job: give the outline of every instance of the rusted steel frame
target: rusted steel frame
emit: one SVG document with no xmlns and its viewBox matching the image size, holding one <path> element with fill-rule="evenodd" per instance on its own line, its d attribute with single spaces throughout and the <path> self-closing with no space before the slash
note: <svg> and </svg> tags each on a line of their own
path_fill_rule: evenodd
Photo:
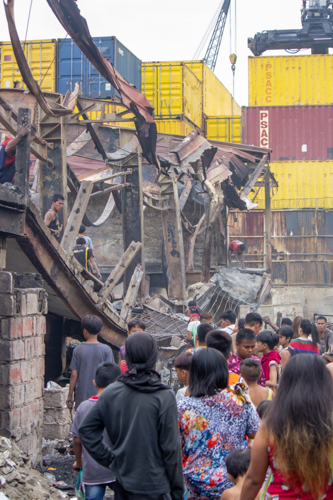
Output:
<svg viewBox="0 0 333 500">
<path fill-rule="evenodd" d="M 189 271 L 194 270 L 194 250 L 196 239 L 198 235 L 202 225 L 205 219 L 205 214 L 203 214 L 193 234 L 189 237 L 187 247 L 187 258 L 186 271 Z"/>
<path fill-rule="evenodd" d="M 191 178 L 190 178 L 186 180 L 185 185 L 183 189 L 179 198 L 179 205 L 181 210 L 183 210 L 190 194 L 191 190 L 192 190 L 193 182 Z"/>
<path fill-rule="evenodd" d="M 268 155 L 265 155 L 261 160 L 257 166 L 249 180 L 243 189 L 240 194 L 240 198 L 242 195 L 247 196 L 255 185 L 259 178 L 262 173 L 266 163 L 268 160 Z"/>
<path fill-rule="evenodd" d="M 15 186 L 26 196 L 28 196 L 29 190 L 29 180 L 30 158 L 30 131 L 29 134 L 22 137 L 16 147 L 15 175 Z M 31 125 L 31 110 L 28 108 L 19 108 L 18 113 L 18 132 L 23 128 Z"/>
<path fill-rule="evenodd" d="M 40 89 L 39 85 L 34 79 L 23 52 L 16 28 L 14 18 L 14 0 L 8 0 L 8 4 L 4 3 L 5 11 L 12 45 L 16 60 L 18 65 L 23 79 L 29 90 L 35 97 L 40 106 L 47 115 L 61 117 L 72 113 L 73 109 L 51 109 Z"/>
<path fill-rule="evenodd" d="M 1 224 L 0 233 L 7 234 L 13 236 L 20 236 L 24 235 L 25 217 L 25 211 L 21 209 L 15 208 L 12 206 L 8 206 L 4 204 L 0 203 L 0 216 Z M 22 199 L 27 200 L 23 196 Z"/>
<path fill-rule="evenodd" d="M 87 129 L 90 134 L 93 141 L 97 150 L 101 155 L 104 161 L 105 159 L 106 161 L 107 156 L 103 146 L 92 124 L 88 123 L 86 123 L 86 125 Z M 84 111 L 79 99 L 77 101 L 77 106 L 79 110 L 82 114 L 82 116 L 85 120 L 89 120 L 88 116 L 87 115 Z"/>
<path fill-rule="evenodd" d="M 130 315 L 135 303 L 141 283 L 144 273 L 142 268 L 140 264 L 138 264 L 135 269 L 130 281 L 127 292 L 125 296 L 120 314 L 121 319 L 126 322 L 128 321 Z"/>
</svg>

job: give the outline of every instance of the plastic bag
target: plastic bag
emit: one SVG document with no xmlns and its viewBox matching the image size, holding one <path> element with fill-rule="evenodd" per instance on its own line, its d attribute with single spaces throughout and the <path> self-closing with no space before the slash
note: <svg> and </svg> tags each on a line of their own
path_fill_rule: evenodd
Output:
<svg viewBox="0 0 333 500">
<path fill-rule="evenodd" d="M 84 486 L 82 482 L 82 469 L 79 474 L 78 479 L 75 486 L 75 494 L 78 500 L 85 500 L 85 497 Z"/>
</svg>

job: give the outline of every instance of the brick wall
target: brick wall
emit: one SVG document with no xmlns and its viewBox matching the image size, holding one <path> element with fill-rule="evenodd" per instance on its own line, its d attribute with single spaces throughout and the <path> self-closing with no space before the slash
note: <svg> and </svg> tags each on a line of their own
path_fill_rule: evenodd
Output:
<svg viewBox="0 0 333 500">
<path fill-rule="evenodd" d="M 44 289 L 39 288 L 27 289 L 15 289 L 12 273 L 0 272 L 0 435 L 14 438 L 20 448 L 31 460 L 32 464 L 37 464 L 41 458 L 41 448 L 43 417 L 44 358 L 44 338 L 46 327 L 45 315 L 47 311 L 47 295 Z"/>
</svg>

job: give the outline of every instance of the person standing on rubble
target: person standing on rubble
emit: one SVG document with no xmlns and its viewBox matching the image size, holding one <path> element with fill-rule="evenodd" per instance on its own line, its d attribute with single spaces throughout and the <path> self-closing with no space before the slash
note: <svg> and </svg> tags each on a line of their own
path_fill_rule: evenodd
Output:
<svg viewBox="0 0 333 500">
<path fill-rule="evenodd" d="M 52 234 L 60 244 L 60 237 L 63 226 L 60 223 L 58 215 L 63 208 L 64 204 L 64 197 L 60 194 L 55 194 L 52 198 L 52 204 L 50 209 L 46 213 L 44 218 L 44 222 L 49 228 Z"/>
<path fill-rule="evenodd" d="M 12 183 L 14 182 L 15 173 L 16 147 L 17 145 L 23 137 L 31 133 L 31 137 L 35 136 L 36 131 L 35 127 L 33 125 L 29 126 L 23 127 L 17 134 L 15 138 L 11 137 L 7 137 L 0 146 L 0 184 L 3 184 L 7 182 Z"/>
<path fill-rule="evenodd" d="M 241 262 L 241 267 L 244 268 L 244 253 L 246 249 L 246 247 L 244 243 L 238 240 L 234 240 L 230 242 L 228 254 L 229 254 L 229 265 L 231 264 L 232 260 L 232 255 L 235 254 L 237 263 Z"/>
<path fill-rule="evenodd" d="M 86 416 L 78 430 L 83 445 L 96 461 L 113 472 L 117 479 L 115 485 L 115 500 L 183 500 L 184 486 L 181 447 L 178 428 L 176 399 L 172 390 L 161 382 L 161 377 L 156 371 L 156 365 L 158 352 L 154 338 L 146 332 L 135 332 L 127 338 L 125 357 L 129 370 L 114 383 L 107 387 L 94 406 Z M 113 445 L 112 451 L 103 442 L 103 432 L 105 428 Z"/>
<path fill-rule="evenodd" d="M 88 270 L 92 273 L 96 271 L 97 276 L 101 281 L 102 277 L 97 264 L 94 257 L 92 250 L 87 246 L 85 238 L 81 237 L 76 238 L 76 243 L 73 249 L 74 256 L 82 266 Z M 88 268 L 89 265 L 89 270 Z"/>
</svg>

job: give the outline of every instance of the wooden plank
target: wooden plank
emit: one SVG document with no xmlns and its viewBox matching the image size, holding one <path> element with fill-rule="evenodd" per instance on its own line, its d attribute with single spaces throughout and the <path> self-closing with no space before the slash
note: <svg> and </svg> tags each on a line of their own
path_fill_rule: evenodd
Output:
<svg viewBox="0 0 333 500">
<path fill-rule="evenodd" d="M 19 142 L 16 147 L 16 155 L 15 180 L 15 184 L 25 196 L 28 196 L 29 190 L 29 180 L 30 158 L 30 133 L 21 138 Z M 19 108 L 18 113 L 18 133 L 23 128 L 31 125 L 31 110 L 28 108 Z"/>
<path fill-rule="evenodd" d="M 87 207 L 89 202 L 91 191 L 92 193 L 93 184 L 88 181 L 82 181 L 80 189 L 76 199 L 67 224 L 61 243 L 61 247 L 68 252 L 72 250 L 81 224 Z"/>
<path fill-rule="evenodd" d="M 140 264 L 138 264 L 135 269 L 130 282 L 126 295 L 124 299 L 122 308 L 120 314 L 121 319 L 127 322 L 128 318 L 135 303 L 137 296 L 141 283 L 143 275 L 143 270 Z"/>
<path fill-rule="evenodd" d="M 5 237 L 0 237 L 0 269 L 2 270 L 6 269 L 6 260 L 7 238 Z"/>
<path fill-rule="evenodd" d="M 98 307 L 101 307 L 104 302 L 109 296 L 114 288 L 122 277 L 126 270 L 142 247 L 142 243 L 133 241 L 127 249 L 118 263 L 110 274 L 101 290 L 100 289 L 99 294 L 100 299 L 98 303 Z"/>
<path fill-rule="evenodd" d="M 242 194 L 243 195 L 247 196 L 255 185 L 259 178 L 262 173 L 266 163 L 268 160 L 268 155 L 265 155 L 259 163 L 253 173 L 249 180 L 243 189 L 240 195 L 242 198 Z"/>
</svg>

